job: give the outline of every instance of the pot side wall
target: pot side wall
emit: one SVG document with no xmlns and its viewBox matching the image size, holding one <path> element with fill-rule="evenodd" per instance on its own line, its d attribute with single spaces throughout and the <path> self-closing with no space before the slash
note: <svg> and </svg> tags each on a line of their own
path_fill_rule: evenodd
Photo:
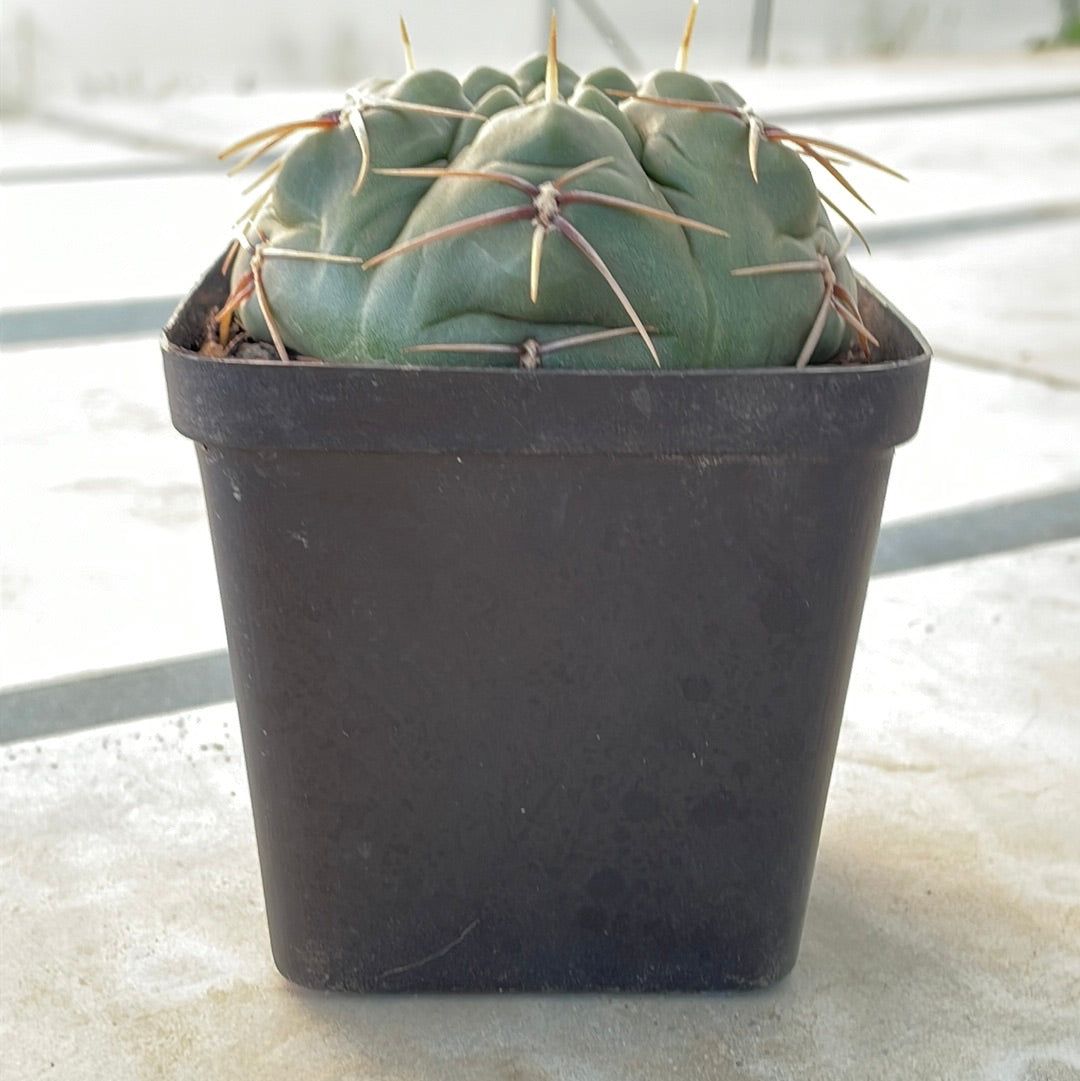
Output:
<svg viewBox="0 0 1080 1081">
<path fill-rule="evenodd" d="M 882 362 L 860 368 L 672 373 L 431 372 L 212 361 L 190 353 L 222 282 L 210 273 L 170 322 L 163 345 L 174 424 L 196 441 L 218 569 L 275 960 L 285 976 L 308 987 L 371 991 L 696 990 L 769 985 L 795 963 L 861 611 L 895 444 L 915 434 L 930 355 L 919 334 L 864 283 L 859 303 L 882 346 Z"/>
<path fill-rule="evenodd" d="M 283 973 L 307 986 L 361 989 L 697 989 L 770 983 L 795 960 L 833 756 L 891 456 L 801 463 L 736 460 L 312 454 L 201 451 L 276 956 Z M 470 935 L 442 958 L 398 972 L 456 939 L 468 927 Z"/>
</svg>

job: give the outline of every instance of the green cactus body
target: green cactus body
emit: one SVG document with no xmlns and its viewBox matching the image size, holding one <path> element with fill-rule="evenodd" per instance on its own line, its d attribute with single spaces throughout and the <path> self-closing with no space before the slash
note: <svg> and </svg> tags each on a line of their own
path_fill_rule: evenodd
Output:
<svg viewBox="0 0 1080 1081">
<path fill-rule="evenodd" d="M 867 337 L 854 309 L 855 281 L 802 154 L 775 138 L 763 138 L 751 149 L 752 122 L 738 112 L 743 102 L 730 88 L 680 71 L 660 71 L 638 85 L 617 69 L 605 68 L 582 78 L 560 63 L 554 96 L 547 58 L 537 56 L 509 74 L 483 67 L 461 82 L 441 71 L 417 71 L 396 82 L 370 80 L 353 90 L 370 158 L 366 163 L 354 113 L 312 132 L 289 151 L 231 269 L 236 316 L 249 336 L 268 341 L 274 331 L 289 352 L 343 364 L 513 366 L 523 362 L 525 345 L 532 342 L 531 361 L 547 367 L 639 369 L 774 366 L 833 360 Z M 442 109 L 437 115 L 406 104 Z"/>
</svg>

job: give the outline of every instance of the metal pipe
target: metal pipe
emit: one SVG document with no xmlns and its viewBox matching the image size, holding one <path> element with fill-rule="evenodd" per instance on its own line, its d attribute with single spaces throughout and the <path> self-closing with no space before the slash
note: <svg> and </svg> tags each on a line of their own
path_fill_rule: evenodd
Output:
<svg viewBox="0 0 1080 1081">
<path fill-rule="evenodd" d="M 765 64 L 768 58 L 769 44 L 771 31 L 773 0 L 755 0 L 753 13 L 750 48 L 750 62 L 756 64 Z"/>
<path fill-rule="evenodd" d="M 622 66 L 630 72 L 642 74 L 646 68 L 641 58 L 629 43 L 614 21 L 596 0 L 573 0 L 588 21 L 613 50 Z"/>
</svg>

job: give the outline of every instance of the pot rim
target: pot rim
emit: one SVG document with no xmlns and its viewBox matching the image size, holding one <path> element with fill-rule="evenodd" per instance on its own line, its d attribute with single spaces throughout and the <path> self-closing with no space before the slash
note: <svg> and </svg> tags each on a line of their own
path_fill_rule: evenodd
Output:
<svg viewBox="0 0 1080 1081">
<path fill-rule="evenodd" d="M 222 299 L 225 282 L 216 261 L 174 312 L 160 336 L 173 423 L 184 435 L 208 445 L 319 450 L 428 453 L 785 454 L 834 455 L 892 448 L 916 434 L 932 350 L 921 333 L 861 276 L 857 280 L 865 318 L 889 357 L 869 364 L 674 370 L 608 370 L 349 365 L 206 357 L 195 352 L 210 307 Z"/>
</svg>

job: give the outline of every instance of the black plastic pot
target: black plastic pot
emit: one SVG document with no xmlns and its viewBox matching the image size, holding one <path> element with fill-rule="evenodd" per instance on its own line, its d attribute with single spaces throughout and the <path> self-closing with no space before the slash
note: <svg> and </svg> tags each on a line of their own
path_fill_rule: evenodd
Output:
<svg viewBox="0 0 1080 1081">
<path fill-rule="evenodd" d="M 209 305 L 223 298 L 222 279 L 211 273 L 169 322 L 163 347 L 174 424 L 198 444 L 244 740 L 274 958 L 285 976 L 308 987 L 362 990 L 712 989 L 766 985 L 787 973 L 796 957 L 845 694 L 893 450 L 917 430 L 930 357 L 924 340 L 867 287 L 862 311 L 890 360 L 863 367 L 692 373 L 609 373 L 371 369 L 205 359 L 194 354 Z"/>
</svg>

